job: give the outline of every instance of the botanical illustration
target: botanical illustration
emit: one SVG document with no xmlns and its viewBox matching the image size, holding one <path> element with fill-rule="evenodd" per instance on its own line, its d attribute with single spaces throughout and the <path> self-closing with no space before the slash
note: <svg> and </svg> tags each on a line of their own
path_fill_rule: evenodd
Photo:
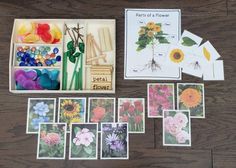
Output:
<svg viewBox="0 0 236 168">
<path fill-rule="evenodd" d="M 157 62 L 154 58 L 155 52 L 155 45 L 166 43 L 170 43 L 169 42 L 166 38 L 166 36 L 167 34 L 162 31 L 162 25 L 161 23 L 157 23 L 150 21 L 145 25 L 140 27 L 140 29 L 138 33 L 139 35 L 137 43 L 136 41 L 137 47 L 136 51 L 140 51 L 146 48 L 147 46 L 151 46 L 152 52 L 152 58 L 145 66 L 145 68 L 149 68 L 153 71 L 154 71 L 158 68 L 161 69 L 160 65 Z"/>
<path fill-rule="evenodd" d="M 186 110 L 180 111 L 175 111 L 177 110 L 169 111 L 165 111 L 164 109 L 163 131 L 163 145 L 182 146 L 191 146 L 191 142 L 190 117 L 189 111 L 184 111 Z"/>
<path fill-rule="evenodd" d="M 90 98 L 89 101 L 89 122 L 94 123 L 99 123 L 99 132 L 100 130 L 100 123 L 103 122 L 114 122 L 115 120 L 115 99 L 113 98 Z"/>
<path fill-rule="evenodd" d="M 178 109 L 183 110 L 185 109 L 189 109 L 191 117 L 202 118 L 206 117 L 205 116 L 204 107 L 204 86 L 201 84 L 178 84 Z"/>
<path fill-rule="evenodd" d="M 70 143 L 70 159 L 97 159 L 97 140 L 98 132 L 97 124 L 72 124 L 71 136 Z"/>
<path fill-rule="evenodd" d="M 37 156 L 40 160 L 40 158 L 45 159 L 54 159 L 52 158 L 60 159 L 64 159 L 65 157 L 66 133 L 66 124 L 62 123 L 61 124 L 51 123 L 40 124 L 39 136 L 38 141 L 38 151 Z"/>
<path fill-rule="evenodd" d="M 119 122 L 125 122 L 129 123 L 128 125 L 130 134 L 131 133 L 144 133 L 145 131 L 145 116 L 144 105 L 145 107 L 144 99 L 140 98 L 121 98 L 118 100 L 119 108 Z"/>
<path fill-rule="evenodd" d="M 128 133 L 127 123 L 103 123 L 102 126 L 101 145 L 101 158 L 104 159 L 127 159 L 128 157 Z"/>
<path fill-rule="evenodd" d="M 31 99 L 31 97 L 28 101 L 28 108 L 27 127 L 27 133 L 38 133 L 39 123 L 52 122 L 54 121 L 55 115 L 55 99 L 49 99 L 51 98 L 46 99 L 42 98 L 43 99 Z"/>
<path fill-rule="evenodd" d="M 190 46 L 197 45 L 197 44 L 194 40 L 189 37 L 185 36 L 187 37 L 183 37 L 182 40 L 182 44 L 181 42 L 182 45 L 190 47 Z"/>
<path fill-rule="evenodd" d="M 174 109 L 174 84 L 163 84 L 159 83 L 161 84 L 149 84 L 148 87 L 148 116 L 151 117 L 162 117 L 163 110 Z"/>
<path fill-rule="evenodd" d="M 71 123 L 84 123 L 85 121 L 86 103 L 86 99 L 84 98 L 60 98 L 59 100 L 60 105 L 59 109 L 59 113 L 58 118 L 59 116 L 59 122 L 66 122 L 68 125 L 68 130 L 70 129 L 69 127 Z"/>
<path fill-rule="evenodd" d="M 170 61 L 174 63 L 178 63 L 177 64 L 182 62 L 183 61 L 185 56 L 183 51 L 181 49 L 177 48 L 176 48 L 172 50 L 171 51 L 169 55 Z"/>
</svg>

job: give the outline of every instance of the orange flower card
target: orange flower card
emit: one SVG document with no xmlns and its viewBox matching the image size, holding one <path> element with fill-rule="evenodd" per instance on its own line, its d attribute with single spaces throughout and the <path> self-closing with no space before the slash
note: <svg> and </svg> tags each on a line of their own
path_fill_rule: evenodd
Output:
<svg viewBox="0 0 236 168">
<path fill-rule="evenodd" d="M 88 122 L 91 123 L 99 123 L 99 132 L 101 127 L 100 123 L 107 122 L 115 122 L 115 98 L 95 97 L 91 97 L 89 98 L 88 107 Z"/>
<path fill-rule="evenodd" d="M 130 133 L 145 133 L 145 102 L 144 98 L 119 98 L 118 101 L 118 122 L 128 122 L 129 132 Z"/>
<path fill-rule="evenodd" d="M 177 108 L 181 110 L 190 110 L 190 114 L 191 118 L 205 118 L 205 110 L 204 91 L 204 84 L 196 83 L 178 83 L 177 86 Z"/>
</svg>

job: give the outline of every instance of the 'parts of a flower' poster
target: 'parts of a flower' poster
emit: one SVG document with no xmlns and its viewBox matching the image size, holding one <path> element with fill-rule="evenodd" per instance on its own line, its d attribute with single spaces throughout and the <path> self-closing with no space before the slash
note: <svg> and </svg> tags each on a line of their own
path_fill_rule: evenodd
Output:
<svg viewBox="0 0 236 168">
<path fill-rule="evenodd" d="M 124 79 L 144 79 L 167 80 L 182 80 L 182 73 L 183 73 L 207 80 L 224 80 L 224 73 L 223 60 L 218 60 L 220 55 L 209 41 L 202 43 L 202 38 L 186 30 L 185 29 L 180 37 L 181 27 L 181 15 L 180 10 L 176 9 L 125 9 L 125 44 Z"/>
</svg>

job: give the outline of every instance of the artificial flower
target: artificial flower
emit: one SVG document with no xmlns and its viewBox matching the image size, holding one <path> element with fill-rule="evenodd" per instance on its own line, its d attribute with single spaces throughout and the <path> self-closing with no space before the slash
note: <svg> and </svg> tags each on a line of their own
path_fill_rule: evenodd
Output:
<svg viewBox="0 0 236 168">
<path fill-rule="evenodd" d="M 185 106 L 188 108 L 193 108 L 197 106 L 201 103 L 201 93 L 197 90 L 192 88 L 188 88 L 184 90 L 183 90 L 181 94 L 180 95 L 180 103 L 181 101 L 184 105 Z"/>
<path fill-rule="evenodd" d="M 45 115 L 49 112 L 49 108 L 48 104 L 47 104 L 43 102 L 41 102 L 37 103 L 34 107 L 33 105 L 34 113 L 39 115 L 40 116 L 47 116 Z"/>
<path fill-rule="evenodd" d="M 184 52 L 183 54 L 182 50 L 178 49 L 173 49 L 170 54 L 170 60 L 175 63 L 179 63 L 183 61 L 184 57 Z"/>
<path fill-rule="evenodd" d="M 71 100 L 63 100 L 63 102 L 61 104 L 61 109 L 63 113 L 64 116 L 70 118 L 77 116 L 80 111 L 81 108 L 79 103 L 76 102 Z"/>
</svg>

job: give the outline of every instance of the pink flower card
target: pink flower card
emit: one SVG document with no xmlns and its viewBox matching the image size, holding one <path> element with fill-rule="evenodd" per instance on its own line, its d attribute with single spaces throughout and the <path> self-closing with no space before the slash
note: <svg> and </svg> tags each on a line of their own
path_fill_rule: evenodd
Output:
<svg viewBox="0 0 236 168">
<path fill-rule="evenodd" d="M 88 101 L 88 122 L 91 123 L 99 123 L 98 125 L 98 129 L 100 133 L 101 127 L 101 123 L 106 122 L 115 122 L 115 98 L 109 97 L 90 97 Z"/>
<path fill-rule="evenodd" d="M 163 113 L 163 146 L 191 146 L 191 128 L 190 111 L 188 110 L 164 110 Z"/>
<path fill-rule="evenodd" d="M 65 123 L 40 123 L 39 128 L 38 136 L 37 155 L 37 159 L 65 159 L 66 149 L 66 136 L 67 124 Z"/>
<path fill-rule="evenodd" d="M 119 98 L 118 101 L 118 122 L 128 122 L 129 132 L 130 133 L 145 133 L 145 99 L 143 98 Z"/>
<path fill-rule="evenodd" d="M 69 159 L 72 160 L 96 160 L 98 156 L 98 123 L 72 123 L 71 125 L 70 136 Z"/>
<path fill-rule="evenodd" d="M 149 83 L 147 86 L 147 90 L 148 110 L 148 117 L 151 118 L 161 118 L 162 116 L 163 110 L 168 110 L 175 109 L 175 103 L 174 88 L 174 84 L 168 83 Z"/>
</svg>

